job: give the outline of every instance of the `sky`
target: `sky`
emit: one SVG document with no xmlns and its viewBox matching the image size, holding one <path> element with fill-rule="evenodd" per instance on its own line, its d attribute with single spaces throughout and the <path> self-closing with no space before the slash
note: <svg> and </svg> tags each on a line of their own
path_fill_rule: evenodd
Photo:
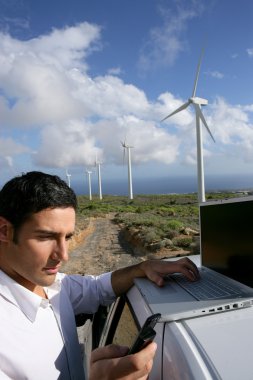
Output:
<svg viewBox="0 0 253 380">
<path fill-rule="evenodd" d="M 192 96 L 197 67 L 202 49 L 204 49 L 196 95 L 208 100 L 208 105 L 201 109 L 215 139 L 214 143 L 203 125 L 203 142 L 205 175 L 253 175 L 253 2 L 249 0 L 94 0 L 0 0 L 0 185 L 15 175 L 32 170 L 39 170 L 60 175 L 65 179 L 66 169 L 71 175 L 71 180 L 83 180 L 86 170 L 95 171 L 94 164 L 96 160 L 101 162 L 102 177 L 107 180 L 127 177 L 126 164 L 121 141 L 131 146 L 133 178 L 152 178 L 196 175 L 196 134 L 194 110 L 192 106 L 162 122 L 161 120 L 185 102 Z"/>
</svg>

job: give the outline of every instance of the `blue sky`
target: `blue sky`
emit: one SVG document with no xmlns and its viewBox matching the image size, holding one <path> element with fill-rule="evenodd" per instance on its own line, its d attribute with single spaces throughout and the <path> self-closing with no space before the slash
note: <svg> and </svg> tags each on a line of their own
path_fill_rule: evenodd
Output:
<svg viewBox="0 0 253 380">
<path fill-rule="evenodd" d="M 133 177 L 155 177 L 177 175 L 196 175 L 196 144 L 194 111 L 191 107 L 161 124 L 161 119 L 177 108 L 191 96 L 197 66 L 201 50 L 205 45 L 205 49 L 196 95 L 208 99 L 209 105 L 202 110 L 216 141 L 215 145 L 204 129 L 203 134 L 205 175 L 247 174 L 251 175 L 253 166 L 253 2 L 249 0 L 152 0 L 105 1 L 65 0 L 0 0 L 0 184 L 15 174 L 31 170 L 40 170 L 56 173 L 64 177 L 67 168 L 74 180 L 83 178 L 86 169 L 92 169 L 96 155 L 103 164 L 101 173 L 105 179 L 124 178 L 126 174 L 120 141 L 125 141 L 132 146 Z"/>
</svg>

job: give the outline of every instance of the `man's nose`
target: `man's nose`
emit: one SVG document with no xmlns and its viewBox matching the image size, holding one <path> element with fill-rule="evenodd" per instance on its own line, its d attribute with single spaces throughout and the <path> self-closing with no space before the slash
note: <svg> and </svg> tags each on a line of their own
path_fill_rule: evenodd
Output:
<svg viewBox="0 0 253 380">
<path fill-rule="evenodd" d="M 63 261 L 68 261 L 69 256 L 68 255 L 68 242 L 64 239 L 58 239 L 60 240 L 56 242 L 56 245 L 54 251 L 54 258 Z"/>
</svg>

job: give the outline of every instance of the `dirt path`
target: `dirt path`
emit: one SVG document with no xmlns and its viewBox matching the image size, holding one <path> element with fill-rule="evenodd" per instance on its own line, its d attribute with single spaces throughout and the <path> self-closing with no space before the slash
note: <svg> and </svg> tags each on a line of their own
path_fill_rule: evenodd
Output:
<svg viewBox="0 0 253 380">
<path fill-rule="evenodd" d="M 95 275 L 139 262 L 145 258 L 139 257 L 141 256 L 135 257 L 132 253 L 130 246 L 120 238 L 120 227 L 112 221 L 112 216 L 109 215 L 103 218 L 99 218 L 91 219 L 87 231 L 86 235 L 82 241 L 71 251 L 69 261 L 61 266 L 61 271 L 70 274 L 70 273 L 91 274 Z"/>
</svg>

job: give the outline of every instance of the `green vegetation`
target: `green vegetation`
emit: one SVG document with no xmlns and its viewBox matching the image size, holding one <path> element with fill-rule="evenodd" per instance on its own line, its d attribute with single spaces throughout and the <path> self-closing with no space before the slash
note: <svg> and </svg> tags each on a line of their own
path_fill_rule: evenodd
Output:
<svg viewBox="0 0 253 380">
<path fill-rule="evenodd" d="M 103 216 L 109 213 L 114 213 L 114 222 L 122 225 L 122 229 L 127 235 L 129 239 L 133 238 L 150 251 L 154 251 L 163 247 L 167 247 L 173 250 L 182 249 L 192 249 L 196 243 L 196 237 L 199 231 L 199 214 L 198 203 L 196 194 L 175 194 L 171 195 L 136 195 L 133 200 L 129 200 L 127 196 L 106 196 L 101 200 L 94 198 L 91 202 L 86 195 L 78 197 L 78 217 L 94 217 Z M 223 199 L 238 196 L 238 194 L 232 193 L 211 193 L 206 196 L 207 200 Z"/>
</svg>

